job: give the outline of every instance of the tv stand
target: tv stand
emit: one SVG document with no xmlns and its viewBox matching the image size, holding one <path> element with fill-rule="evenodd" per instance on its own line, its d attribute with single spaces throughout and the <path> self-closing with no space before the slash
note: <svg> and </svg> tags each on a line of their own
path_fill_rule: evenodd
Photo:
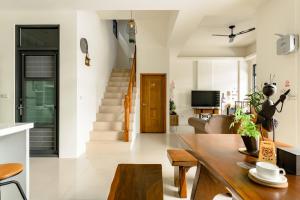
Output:
<svg viewBox="0 0 300 200">
<path fill-rule="evenodd" d="M 194 114 L 198 114 L 199 116 L 200 119 L 201 117 L 201 115 L 204 114 L 220 114 L 220 108 L 216 107 L 194 107 L 193 110 L 194 110 Z"/>
</svg>

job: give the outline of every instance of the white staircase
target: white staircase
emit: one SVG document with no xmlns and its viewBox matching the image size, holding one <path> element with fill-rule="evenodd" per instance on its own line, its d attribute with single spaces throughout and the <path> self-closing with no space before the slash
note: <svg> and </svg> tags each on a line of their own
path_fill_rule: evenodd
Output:
<svg viewBox="0 0 300 200">
<path fill-rule="evenodd" d="M 107 86 L 106 91 L 102 100 L 102 104 L 99 109 L 96 115 L 96 120 L 93 125 L 93 129 L 91 132 L 89 145 L 94 144 L 100 141 L 115 141 L 123 139 L 123 134 L 124 122 L 123 124 L 124 116 L 124 97 L 128 89 L 129 77 L 130 70 L 125 68 L 114 68 Z M 134 107 L 135 100 L 136 94 L 135 89 L 134 88 L 133 97 L 133 109 Z M 133 112 L 130 116 L 131 120 L 130 126 L 132 127 L 133 123 Z"/>
</svg>

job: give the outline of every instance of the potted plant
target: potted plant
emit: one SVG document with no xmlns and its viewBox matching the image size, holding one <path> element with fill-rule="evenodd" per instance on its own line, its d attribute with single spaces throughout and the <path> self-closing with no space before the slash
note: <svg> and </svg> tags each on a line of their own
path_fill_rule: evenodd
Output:
<svg viewBox="0 0 300 200">
<path fill-rule="evenodd" d="M 175 110 L 176 110 L 176 106 L 174 100 L 170 99 L 169 104 L 169 109 L 170 115 L 176 115 L 177 114 Z"/>
<path fill-rule="evenodd" d="M 258 113 L 260 112 L 262 108 L 262 104 L 265 99 L 265 97 L 262 91 L 260 89 L 259 91 L 255 91 L 251 93 L 246 95 L 247 96 L 247 100 L 248 100 L 251 107 L 251 113 Z"/>
<path fill-rule="evenodd" d="M 248 153 L 256 153 L 259 149 L 259 143 L 260 133 L 258 130 L 257 125 L 253 122 L 254 116 L 253 114 L 246 114 L 242 109 L 238 108 L 235 113 L 234 116 L 234 121 L 231 125 L 231 127 L 235 126 L 236 125 L 238 126 L 237 131 L 241 136 L 245 145 L 246 149 Z"/>
</svg>

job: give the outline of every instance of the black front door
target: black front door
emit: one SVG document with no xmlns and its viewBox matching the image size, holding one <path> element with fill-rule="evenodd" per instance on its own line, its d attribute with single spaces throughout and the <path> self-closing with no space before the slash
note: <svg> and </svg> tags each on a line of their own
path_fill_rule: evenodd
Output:
<svg viewBox="0 0 300 200">
<path fill-rule="evenodd" d="M 46 47 L 35 47 L 31 45 L 27 47 L 23 47 L 19 45 L 16 51 L 16 122 L 34 122 L 34 128 L 30 130 L 30 152 L 32 156 L 58 155 L 58 49 L 53 48 L 49 49 Z M 41 38 L 46 40 L 46 34 L 39 35 L 41 28 L 37 29 L 35 33 L 31 26 L 29 31 L 36 34 L 32 34 L 30 40 L 27 44 L 34 44 L 35 36 L 41 45 Z M 20 39 L 23 36 L 20 32 Z"/>
</svg>

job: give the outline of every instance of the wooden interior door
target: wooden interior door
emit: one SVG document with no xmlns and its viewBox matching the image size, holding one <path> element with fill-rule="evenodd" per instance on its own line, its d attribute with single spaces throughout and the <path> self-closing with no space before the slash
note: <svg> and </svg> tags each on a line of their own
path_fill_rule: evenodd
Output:
<svg viewBox="0 0 300 200">
<path fill-rule="evenodd" d="M 140 106 L 141 110 L 141 133 L 166 133 L 166 74 L 142 74 L 141 77 L 141 102 Z"/>
</svg>

